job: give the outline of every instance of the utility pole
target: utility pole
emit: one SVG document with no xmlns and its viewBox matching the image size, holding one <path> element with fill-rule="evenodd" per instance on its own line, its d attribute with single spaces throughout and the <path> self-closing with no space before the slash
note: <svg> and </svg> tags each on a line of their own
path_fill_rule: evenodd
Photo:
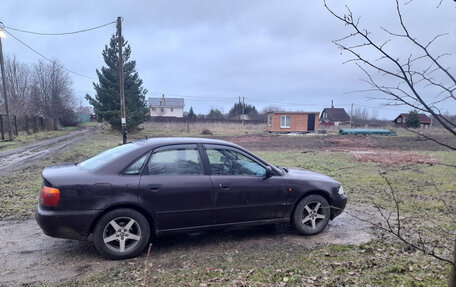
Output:
<svg viewBox="0 0 456 287">
<path fill-rule="evenodd" d="M 352 123 L 353 111 L 353 103 L 351 104 L 350 117 L 350 129 L 352 127 Z"/>
<path fill-rule="evenodd" d="M 127 140 L 126 117 L 125 100 L 124 89 L 124 80 L 123 65 L 122 42 L 122 26 L 121 28 L 122 21 L 122 17 L 118 17 L 117 20 L 117 33 L 118 37 L 119 55 L 119 78 L 120 94 L 121 116 L 122 133 L 123 137 L 123 144 L 127 144 Z"/>
<path fill-rule="evenodd" d="M 245 114 L 244 116 L 245 110 L 245 97 L 243 97 L 242 108 L 242 125 L 244 124 L 244 120 Z"/>
<path fill-rule="evenodd" d="M 6 82 L 5 75 L 4 60 L 2 46 L 1 37 L 2 35 L 0 35 L 0 61 L 2 77 L 2 81 L 4 101 L 6 114 L 6 124 L 7 124 L 9 140 L 13 140 L 12 135 L 11 124 L 10 120 L 8 104 L 8 100 L 6 88 Z M 3 34 L 4 26 L 2 22 L 0 22 L 0 32 Z"/>
<path fill-rule="evenodd" d="M 239 104 L 241 104 L 241 100 L 239 95 Z M 241 113 L 239 116 L 239 120 L 241 120 Z"/>
</svg>

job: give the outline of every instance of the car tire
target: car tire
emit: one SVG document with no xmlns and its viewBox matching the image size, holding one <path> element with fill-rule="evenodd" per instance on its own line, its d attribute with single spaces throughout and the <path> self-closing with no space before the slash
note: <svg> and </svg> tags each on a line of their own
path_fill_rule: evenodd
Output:
<svg viewBox="0 0 456 287">
<path fill-rule="evenodd" d="M 150 235 L 150 228 L 149 223 L 145 217 L 140 212 L 130 209 L 123 208 L 111 211 L 102 216 L 98 221 L 95 226 L 93 234 L 93 241 L 96 248 L 100 254 L 107 258 L 117 260 L 135 257 L 143 251 L 149 241 Z"/>
<path fill-rule="evenodd" d="M 320 233 L 327 225 L 330 219 L 330 206 L 327 200 L 323 197 L 317 194 L 313 194 L 306 197 L 301 200 L 296 207 L 293 214 L 292 218 L 292 222 L 294 226 L 301 234 L 308 235 L 314 235 Z"/>
</svg>

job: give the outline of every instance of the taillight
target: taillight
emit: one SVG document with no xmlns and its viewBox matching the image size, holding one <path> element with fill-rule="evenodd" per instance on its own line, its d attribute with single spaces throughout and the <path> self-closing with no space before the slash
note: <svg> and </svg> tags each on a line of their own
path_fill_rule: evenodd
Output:
<svg viewBox="0 0 456 287">
<path fill-rule="evenodd" d="M 42 202 L 44 206 L 56 206 L 59 204 L 60 198 L 60 190 L 56 188 L 46 187 L 48 186 L 43 186 L 42 189 L 41 194 Z"/>
</svg>

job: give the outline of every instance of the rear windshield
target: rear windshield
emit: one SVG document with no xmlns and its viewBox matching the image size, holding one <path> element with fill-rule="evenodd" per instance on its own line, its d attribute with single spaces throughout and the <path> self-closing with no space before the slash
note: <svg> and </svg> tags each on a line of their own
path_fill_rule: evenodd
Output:
<svg viewBox="0 0 456 287">
<path fill-rule="evenodd" d="M 131 144 L 127 144 L 116 147 L 105 151 L 76 165 L 86 169 L 93 170 L 105 164 L 113 161 L 117 158 L 128 153 L 133 150 L 137 148 L 137 145 L 130 143 Z"/>
</svg>

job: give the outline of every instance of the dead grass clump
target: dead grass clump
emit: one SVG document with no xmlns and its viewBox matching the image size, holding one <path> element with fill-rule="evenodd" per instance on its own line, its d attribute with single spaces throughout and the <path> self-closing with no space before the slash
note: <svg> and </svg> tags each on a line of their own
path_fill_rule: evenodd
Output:
<svg viewBox="0 0 456 287">
<path fill-rule="evenodd" d="M 201 135 L 213 135 L 213 134 L 210 130 L 206 129 L 204 129 L 201 133 Z"/>
<path fill-rule="evenodd" d="M 370 162 L 377 163 L 385 165 L 398 165 L 403 164 L 407 165 L 422 164 L 431 164 L 429 165 L 439 163 L 442 159 L 434 157 L 430 155 L 412 153 L 404 151 L 399 151 L 381 150 L 377 149 L 370 151 L 350 151 L 358 161 L 365 162 Z"/>
</svg>

